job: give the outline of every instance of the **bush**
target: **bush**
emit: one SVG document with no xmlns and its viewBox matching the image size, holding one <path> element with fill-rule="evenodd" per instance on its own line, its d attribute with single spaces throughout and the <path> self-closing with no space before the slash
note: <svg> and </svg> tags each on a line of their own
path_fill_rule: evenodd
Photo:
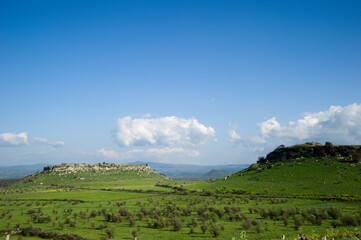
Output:
<svg viewBox="0 0 361 240">
<path fill-rule="evenodd" d="M 213 235 L 214 237 L 218 237 L 220 234 L 220 228 L 218 226 L 214 225 L 212 225 L 210 229 L 210 231 Z"/>
<path fill-rule="evenodd" d="M 70 221 L 69 223 L 70 227 L 71 227 L 75 228 L 76 226 L 76 221 Z"/>
<path fill-rule="evenodd" d="M 175 219 L 173 223 L 174 231 L 180 231 L 182 227 L 182 226 L 181 222 L 177 219 Z"/>
<path fill-rule="evenodd" d="M 298 231 L 302 224 L 302 220 L 298 217 L 294 217 L 294 228 L 297 232 Z"/>
<path fill-rule="evenodd" d="M 251 227 L 251 223 L 249 219 L 245 219 L 244 224 L 243 222 L 242 226 L 245 230 L 249 230 Z"/>
<path fill-rule="evenodd" d="M 339 227 L 343 224 L 338 220 L 333 220 L 332 222 L 331 220 L 331 226 L 334 228 Z"/>
<path fill-rule="evenodd" d="M 331 208 L 327 210 L 328 215 L 334 219 L 337 219 L 341 217 L 341 210 L 336 208 Z"/>
<path fill-rule="evenodd" d="M 130 227 L 136 226 L 135 225 L 136 222 L 134 217 L 132 216 L 129 217 L 129 221 Z"/>
<path fill-rule="evenodd" d="M 348 215 L 345 215 L 341 217 L 341 221 L 343 225 L 348 226 L 356 226 L 356 221 L 353 217 Z"/>
<path fill-rule="evenodd" d="M 284 216 L 283 214 L 282 220 L 283 218 L 284 226 L 288 226 L 288 219 L 285 214 Z"/>
<path fill-rule="evenodd" d="M 257 233 L 260 233 L 261 231 L 260 225 L 258 225 L 260 224 L 256 225 L 256 229 Z"/>
<path fill-rule="evenodd" d="M 201 226 L 202 233 L 205 234 L 208 228 L 208 226 L 204 224 Z"/>
<path fill-rule="evenodd" d="M 122 216 L 127 216 L 128 214 L 128 210 L 125 208 L 120 208 L 119 210 L 119 214 Z"/>
<path fill-rule="evenodd" d="M 197 227 L 198 226 L 198 222 L 197 222 L 196 218 L 193 217 L 190 224 L 188 224 L 192 227 Z"/>
<path fill-rule="evenodd" d="M 108 237 L 109 238 L 113 238 L 114 236 L 114 230 L 110 229 L 106 229 L 106 231 L 105 231 Z"/>
</svg>

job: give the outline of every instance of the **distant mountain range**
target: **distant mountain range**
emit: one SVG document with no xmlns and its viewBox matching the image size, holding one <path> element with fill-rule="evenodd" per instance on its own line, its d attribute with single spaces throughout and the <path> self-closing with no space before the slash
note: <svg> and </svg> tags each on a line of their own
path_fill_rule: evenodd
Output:
<svg viewBox="0 0 361 240">
<path fill-rule="evenodd" d="M 33 165 L 28 165 L 8 166 L 0 166 L 0 179 L 11 179 L 24 177 L 35 173 L 38 171 L 42 171 L 45 166 L 50 165 L 48 164 L 35 164 Z"/>
<path fill-rule="evenodd" d="M 243 164 L 221 165 L 201 165 L 179 164 L 172 164 L 152 162 L 132 162 L 135 164 L 143 164 L 147 163 L 148 165 L 159 173 L 164 174 L 174 179 L 194 179 L 198 180 L 222 178 L 229 175 L 233 172 L 237 172 L 247 168 L 250 164 Z M 44 167 L 50 164 L 36 164 L 34 165 L 28 165 L 10 166 L 0 167 L 0 179 L 11 179 L 24 177 L 35 173 L 39 171 L 42 171 Z"/>
<path fill-rule="evenodd" d="M 180 164 L 174 164 L 151 162 L 143 162 L 139 161 L 137 162 L 132 162 L 138 164 L 142 164 L 146 163 L 152 168 L 158 172 L 166 175 L 174 179 L 193 179 L 197 180 L 208 179 L 212 178 L 212 179 L 224 177 L 229 175 L 233 172 L 237 172 L 249 167 L 250 164 L 242 164 L 220 165 L 202 165 Z"/>
</svg>

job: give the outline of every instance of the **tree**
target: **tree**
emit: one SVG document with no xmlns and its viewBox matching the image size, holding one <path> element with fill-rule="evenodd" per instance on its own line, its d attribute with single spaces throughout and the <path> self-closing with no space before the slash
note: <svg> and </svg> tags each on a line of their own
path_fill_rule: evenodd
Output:
<svg viewBox="0 0 361 240">
<path fill-rule="evenodd" d="M 218 237 L 220 234 L 220 228 L 216 225 L 212 225 L 210 229 L 211 234 L 212 233 L 214 237 Z"/>
<path fill-rule="evenodd" d="M 207 232 L 208 226 L 205 224 L 204 223 L 201 227 L 201 231 L 202 229 L 203 234 L 205 234 L 206 230 Z"/>
<path fill-rule="evenodd" d="M 134 226 L 136 222 L 134 217 L 132 216 L 130 216 L 129 219 L 130 227 L 133 227 Z"/>
<path fill-rule="evenodd" d="M 251 227 L 251 223 L 249 219 L 245 219 L 245 221 L 242 225 L 242 226 L 245 230 L 249 230 Z"/>
<path fill-rule="evenodd" d="M 174 230 L 175 231 L 180 231 L 182 227 L 182 226 L 181 222 L 177 219 L 175 219 L 173 224 Z"/>
<path fill-rule="evenodd" d="M 109 238 L 113 238 L 114 236 L 114 230 L 108 228 L 107 230 L 106 228 L 106 233 L 108 237 Z"/>
</svg>

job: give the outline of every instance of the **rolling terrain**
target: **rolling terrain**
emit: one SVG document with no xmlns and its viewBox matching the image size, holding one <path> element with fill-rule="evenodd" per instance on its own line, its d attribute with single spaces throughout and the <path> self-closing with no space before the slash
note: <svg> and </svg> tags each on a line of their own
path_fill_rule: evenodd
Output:
<svg viewBox="0 0 361 240">
<path fill-rule="evenodd" d="M 213 178 L 228 176 L 232 172 L 236 172 L 247 168 L 250 164 L 242 164 L 220 165 L 201 165 L 179 164 L 174 164 L 154 162 L 137 162 L 129 163 L 130 164 L 147 164 L 153 169 L 159 173 L 166 175 L 173 179 L 179 179 L 204 180 L 208 176 L 204 176 L 213 170 L 217 170 L 228 171 L 229 173 L 224 173 L 218 176 L 213 176 Z M 12 166 L 0 167 L 0 179 L 9 179 L 20 178 L 40 172 L 47 164 L 37 164 L 35 165 L 30 165 Z"/>
<path fill-rule="evenodd" d="M 134 239 L 135 235 L 139 239 L 280 239 L 283 234 L 288 239 L 299 239 L 299 234 L 305 234 L 314 239 L 321 239 L 325 236 L 332 239 L 360 239 L 361 211 L 361 185 L 360 181 L 361 165 L 358 161 L 359 146 L 342 146 L 306 144 L 294 146 L 278 148 L 248 168 L 217 180 L 198 181 L 186 180 L 172 180 L 158 173 L 145 164 L 75 164 L 44 167 L 44 171 L 37 173 L 1 190 L 0 209 L 0 229 L 3 234 L 13 232 L 13 238 L 30 239 L 43 239 L 49 236 L 54 239 Z"/>
</svg>

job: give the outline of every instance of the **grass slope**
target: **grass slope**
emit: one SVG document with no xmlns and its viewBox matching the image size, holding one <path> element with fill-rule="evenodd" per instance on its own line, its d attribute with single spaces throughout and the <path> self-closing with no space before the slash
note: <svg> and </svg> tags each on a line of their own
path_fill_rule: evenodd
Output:
<svg viewBox="0 0 361 240">
<path fill-rule="evenodd" d="M 202 176 L 203 177 L 207 179 L 212 179 L 223 178 L 228 176 L 232 173 L 226 170 L 220 170 L 214 169 L 210 171 Z"/>
<path fill-rule="evenodd" d="M 302 194 L 325 195 L 353 195 L 361 198 L 361 163 L 346 162 L 342 158 L 332 157 L 326 158 L 307 158 L 261 164 L 253 164 L 247 169 L 232 175 L 226 180 L 221 179 L 210 182 L 202 182 L 186 186 L 189 189 L 201 189 L 225 191 L 239 190 L 243 190 L 249 193 L 256 193 L 258 194 L 267 193 L 280 195 L 285 194 L 290 194 L 297 195 Z"/>
<path fill-rule="evenodd" d="M 361 233 L 359 229 L 361 224 L 360 189 L 361 164 L 348 162 L 338 156 L 324 158 L 304 158 L 256 164 L 225 179 L 210 181 L 169 180 L 154 172 L 108 170 L 72 172 L 65 174 L 61 172 L 41 173 L 0 191 L 0 230 L 32 226 L 50 232 L 75 234 L 88 239 L 134 239 L 131 232 L 136 231 L 139 240 L 166 239 L 210 239 L 216 237 L 220 239 L 280 239 L 283 234 L 288 239 L 298 239 L 297 234 L 304 233 L 315 239 L 320 239 L 327 234 L 327 239 L 361 239 Z M 22 239 L 40 239 L 26 237 Z"/>
<path fill-rule="evenodd" d="M 160 181 L 166 179 L 166 177 L 148 169 L 142 170 L 137 169 L 133 170 L 116 169 L 104 170 L 101 169 L 96 171 L 73 171 L 75 172 L 57 171 L 43 172 L 35 174 L 11 186 L 10 189 L 24 188 L 43 189 L 51 187 L 80 188 L 85 188 L 100 189 L 104 188 L 119 189 L 141 189 L 146 190 L 151 186 L 150 188 Z"/>
</svg>

